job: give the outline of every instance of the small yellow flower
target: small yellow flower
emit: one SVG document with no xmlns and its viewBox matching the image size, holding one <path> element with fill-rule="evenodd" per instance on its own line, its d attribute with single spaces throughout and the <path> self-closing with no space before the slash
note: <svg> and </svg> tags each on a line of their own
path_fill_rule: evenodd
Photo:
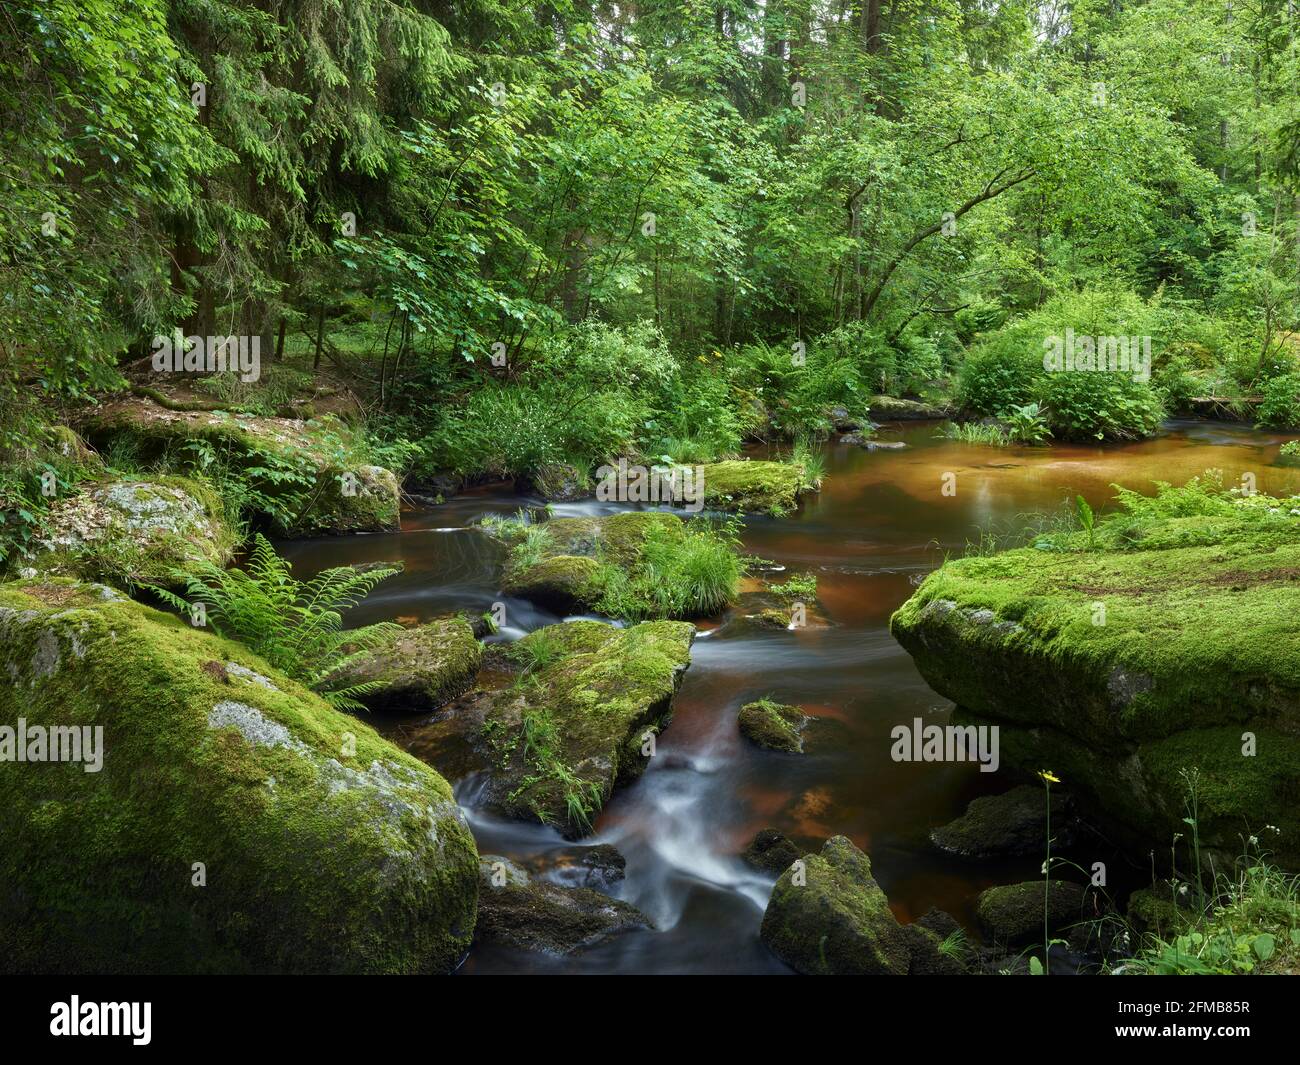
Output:
<svg viewBox="0 0 1300 1065">
<path fill-rule="evenodd" d="M 1038 774 L 1041 779 L 1049 783 L 1061 783 L 1060 779 L 1054 775 L 1051 771 L 1040 771 Z"/>
</svg>

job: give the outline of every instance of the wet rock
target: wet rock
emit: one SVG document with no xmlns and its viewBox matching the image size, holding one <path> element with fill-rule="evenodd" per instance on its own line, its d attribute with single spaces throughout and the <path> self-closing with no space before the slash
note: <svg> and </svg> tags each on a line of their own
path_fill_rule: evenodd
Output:
<svg viewBox="0 0 1300 1065">
<path fill-rule="evenodd" d="M 570 463 L 555 462 L 544 464 L 537 469 L 528 480 L 530 485 L 544 498 L 550 501 L 563 502 L 573 501 L 591 497 L 593 493 L 590 476 Z"/>
<path fill-rule="evenodd" d="M 1047 909 L 1046 921 L 1049 935 L 1091 916 L 1085 908 L 1085 889 L 1078 884 L 1054 879 L 1046 891 L 1043 880 L 989 888 L 980 893 L 976 901 L 976 916 L 982 931 L 988 940 L 1000 945 L 1015 947 L 1041 942 L 1043 938 L 1045 904 Z"/>
<path fill-rule="evenodd" d="M 904 442 L 894 441 L 867 440 L 861 445 L 865 450 L 872 451 L 896 451 L 905 449 L 909 446 Z"/>
<path fill-rule="evenodd" d="M 56 501 L 49 511 L 47 530 L 36 542 L 36 553 L 25 565 L 31 575 L 43 574 L 109 581 L 114 583 L 145 582 L 165 585 L 175 583 L 173 573 L 193 562 L 204 562 L 223 567 L 231 561 L 237 538 L 224 519 L 219 499 L 207 487 L 185 478 L 160 476 L 151 479 L 106 481 L 86 486 L 78 493 Z"/>
<path fill-rule="evenodd" d="M 938 419 L 948 418 L 953 414 L 952 409 L 947 405 L 936 405 L 924 402 L 881 395 L 871 397 L 869 408 L 869 413 L 872 419 L 879 421 Z"/>
<path fill-rule="evenodd" d="M 468 748 L 483 776 L 480 803 L 507 816 L 555 825 L 572 838 L 586 834 L 615 787 L 643 773 L 655 734 L 668 724 L 672 699 L 689 664 L 694 628 L 685 622 L 655 621 L 619 629 L 596 621 L 576 621 L 543 627 L 523 638 L 510 649 L 520 677 L 507 687 L 475 691 L 455 701 L 414 733 L 410 750 L 436 764 L 447 764 Z"/>
<path fill-rule="evenodd" d="M 504 945 L 518 949 L 566 956 L 587 949 L 616 935 L 654 927 L 648 918 L 632 905 L 584 887 L 567 887 L 534 878 L 519 866 L 500 856 L 486 855 L 481 858 L 478 916 L 475 934 L 479 941 Z"/>
<path fill-rule="evenodd" d="M 594 604 L 600 594 L 599 580 L 600 566 L 596 559 L 582 556 L 560 555 L 543 559 L 528 567 L 508 572 L 501 587 L 506 594 L 525 598 L 555 612 L 563 614 L 577 612 Z"/>
<path fill-rule="evenodd" d="M 842 433 L 848 433 L 865 428 L 869 430 L 873 427 L 865 412 L 853 413 L 845 406 L 837 405 L 830 408 L 827 415 L 832 428 L 836 431 Z"/>
<path fill-rule="evenodd" d="M 626 872 L 626 859 L 612 844 L 598 844 L 590 846 L 568 848 L 546 855 L 544 861 L 534 872 L 562 885 L 584 887 L 606 892 L 616 884 L 624 880 Z"/>
<path fill-rule="evenodd" d="M 737 720 L 741 735 L 758 746 L 770 750 L 792 753 L 803 753 L 804 742 L 802 734 L 810 719 L 797 708 L 764 699 L 744 705 L 739 712 Z"/>
<path fill-rule="evenodd" d="M 452 971 L 470 947 L 478 889 L 476 846 L 445 780 L 352 716 L 341 713 L 243 647 L 94 585 L 54 581 L 0 584 L 0 718 L 44 727 L 103 728 L 101 765 L 92 773 L 77 765 L 36 766 L 0 759 L 0 879 L 5 885 L 0 945 L 4 968 L 21 972 L 197 972 L 423 973 Z"/>
<path fill-rule="evenodd" d="M 869 858 L 844 836 L 829 839 L 820 853 L 806 855 L 780 875 L 773 889 L 759 935 L 776 956 L 801 973 L 835 975 L 906 975 L 912 967 L 914 953 L 927 954 L 917 937 L 904 931 L 891 913 L 885 895 L 872 876 Z M 925 941 L 937 951 L 932 940 Z"/>
<path fill-rule="evenodd" d="M 1044 852 L 1047 835 L 1047 793 L 1042 786 L 1021 785 L 1004 794 L 978 798 L 972 801 L 963 815 L 954 821 L 931 832 L 931 842 L 942 851 L 970 859 L 1034 855 Z M 1073 842 L 1074 828 L 1069 816 L 1070 802 L 1064 793 L 1054 790 L 1051 794 L 1051 827 L 1055 847 L 1067 847 Z"/>
<path fill-rule="evenodd" d="M 792 841 L 776 830 L 768 828 L 759 831 L 743 853 L 742 858 L 745 862 L 755 868 L 771 874 L 778 875 L 799 859 L 801 852 Z"/>
<path fill-rule="evenodd" d="M 452 615 L 391 634 L 331 678 L 331 683 L 340 687 L 367 685 L 371 689 L 358 694 L 359 701 L 374 710 L 422 711 L 436 708 L 465 691 L 471 684 L 482 662 L 483 650 L 475 636 L 473 624 L 461 617 Z"/>
</svg>

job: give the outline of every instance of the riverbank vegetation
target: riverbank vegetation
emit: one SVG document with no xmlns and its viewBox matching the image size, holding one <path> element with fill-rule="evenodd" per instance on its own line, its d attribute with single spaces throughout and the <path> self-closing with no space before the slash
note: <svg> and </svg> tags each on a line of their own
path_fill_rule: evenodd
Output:
<svg viewBox="0 0 1300 1065">
<path fill-rule="evenodd" d="M 129 382 L 171 405 L 310 417 L 323 392 L 346 391 L 373 462 L 417 479 L 534 476 L 560 462 L 584 473 L 619 455 L 699 463 L 734 456 L 749 439 L 804 439 L 829 430 L 834 406 L 861 420 L 872 395 L 959 400 L 972 415 L 1005 418 L 1033 403 L 1057 439 L 1129 438 L 1151 434 L 1162 415 L 1212 407 L 1283 427 L 1300 422 L 1294 238 L 1298 181 L 1293 12 L 1272 4 L 1228 20 L 1213 1 L 1073 6 L 1068 16 L 1045 5 L 835 5 L 806 0 L 672 4 L 362 4 L 345 20 L 324 19 L 313 2 L 269 12 L 235 0 L 205 6 L 141 0 L 125 6 L 14 3 L 3 28 L 7 146 L 0 184 L 9 219 L 1 235 L 5 550 L 20 550 L 42 518 L 41 473 L 55 467 L 44 429 Z M 174 375 L 154 371 L 157 339 L 240 335 L 260 344 L 260 377 L 197 370 L 179 398 Z M 1095 357 L 1116 338 L 1150 358 L 1135 373 L 1096 372 Z M 1073 370 L 1044 371 L 1044 345 L 1070 341 Z M 268 466 L 263 479 L 292 481 L 295 471 Z"/>
<path fill-rule="evenodd" d="M 1176 414 L 1232 418 L 1300 433 L 1300 14 L 1269 1 L 1226 13 L 1222 0 L 1007 0 L 354 0 L 6 0 L 0 31 L 0 623 L 10 678 L 0 708 L 121 726 L 128 758 L 159 794 L 179 794 L 174 845 L 128 776 L 115 797 L 76 778 L 87 866 L 28 831 L 6 866 L 43 929 L 47 871 L 90 922 L 204 847 L 239 870 L 183 959 L 160 953 L 161 967 L 447 972 L 461 962 L 474 931 L 480 874 L 474 843 L 438 767 L 479 777 L 485 807 L 579 837 L 652 756 L 703 618 L 803 651 L 839 623 L 819 597 L 815 549 L 781 582 L 742 546 L 745 530 L 791 517 L 843 469 L 829 439 L 880 452 L 916 445 L 874 436 L 883 423 L 925 418 L 956 443 L 1021 449 L 1139 442 Z M 1133 850 L 1190 827 L 1215 869 L 1140 900 L 1124 972 L 1250 972 L 1295 966 L 1300 815 L 1296 814 L 1300 497 L 1268 496 L 1207 473 L 1186 485 L 1118 488 L 1117 507 L 1096 514 L 1084 497 L 981 539 L 931 575 L 893 616 L 892 631 L 961 722 L 1002 727 L 1006 763 L 1031 773 L 1050 763 Z M 346 613 L 395 568 L 338 566 L 303 580 L 264 538 L 400 532 L 403 505 L 434 508 L 489 481 L 509 481 L 546 516 L 465 521 L 496 542 L 491 593 L 573 622 L 545 624 L 496 657 L 463 612 L 344 629 Z M 801 972 L 967 972 L 965 933 L 946 913 L 901 925 L 849 832 L 820 840 L 811 891 L 781 865 L 762 933 L 777 956 Z M 1084 887 L 1025 882 L 990 886 L 973 900 L 990 970 L 1080 916 Z M 802 754 L 810 713 L 751 692 L 738 725 L 766 757 Z M 311 908 L 246 924 L 246 898 L 268 883 L 290 901 L 329 836 L 354 848 L 305 893 Z M 407 752 L 337 711 L 419 711 Z M 11 775 L 0 782 L 22 826 L 65 816 Z M 863 503 L 849 574 L 874 579 L 875 499 Z M 178 929 L 201 919 L 167 895 L 139 921 Z M 80 930 L 57 928 L 55 965 L 74 968 Z M 629 496 L 628 470 L 664 482 L 670 496 Z M 1228 874 L 1242 830 L 1269 847 Z M 126 933 L 95 958 L 106 971 L 142 937 Z M 1189 769 L 1199 771 L 1197 809 L 1185 817 L 1180 795 Z M 31 938 L 15 956 L 28 969 L 50 962 Z M 95 861 L 113 868 L 113 898 L 97 894 Z M 920 507 L 910 482 L 892 510 Z M 826 933 L 825 912 L 853 915 Z"/>
</svg>

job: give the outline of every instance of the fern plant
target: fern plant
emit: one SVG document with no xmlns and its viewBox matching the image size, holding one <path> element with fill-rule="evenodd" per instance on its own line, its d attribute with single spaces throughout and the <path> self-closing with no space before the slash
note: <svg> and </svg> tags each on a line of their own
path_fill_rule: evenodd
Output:
<svg viewBox="0 0 1300 1065">
<path fill-rule="evenodd" d="M 220 635 L 243 643 L 274 666 L 315 691 L 337 709 L 363 709 L 358 697 L 376 688 L 376 683 L 345 684 L 342 679 L 352 664 L 401 627 L 389 621 L 343 630 L 343 612 L 361 600 L 381 581 L 401 570 L 398 566 L 358 570 L 351 567 L 329 568 L 305 583 L 293 578 L 290 565 L 262 534 L 256 534 L 246 569 L 226 569 L 202 560 L 173 575 L 186 591 L 184 597 L 166 588 L 149 586 L 167 604 L 188 613 L 197 602 L 203 604 L 208 624 Z"/>
</svg>

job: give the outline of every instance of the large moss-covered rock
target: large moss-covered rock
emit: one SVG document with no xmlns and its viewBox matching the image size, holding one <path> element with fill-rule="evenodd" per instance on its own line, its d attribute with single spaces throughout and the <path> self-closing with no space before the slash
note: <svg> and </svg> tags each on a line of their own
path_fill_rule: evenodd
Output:
<svg viewBox="0 0 1300 1065">
<path fill-rule="evenodd" d="M 932 687 L 964 708 L 958 720 L 1000 725 L 1002 760 L 1029 770 L 1049 768 L 1116 833 L 1136 847 L 1166 849 L 1176 833 L 1185 833 L 1186 800 L 1195 788 L 1200 841 L 1227 859 L 1240 852 L 1242 833 L 1259 834 L 1278 862 L 1300 868 L 1300 579 L 1300 521 L 1199 516 L 1152 523 L 1129 531 L 1127 550 L 1055 551 L 1028 549 L 949 562 L 930 577 L 892 619 L 891 628 Z"/>
<path fill-rule="evenodd" d="M 939 936 L 925 928 L 900 925 L 890 910 L 886 896 L 872 876 L 869 858 L 846 837 L 838 836 L 827 841 L 819 854 L 808 854 L 782 873 L 774 887 L 761 926 L 761 938 L 781 960 L 801 973 L 821 975 L 903 975 L 944 970 Z"/>
<path fill-rule="evenodd" d="M 454 968 L 469 946 L 475 918 L 478 870 L 476 847 L 445 782 L 438 774 L 272 668 L 241 646 L 125 598 L 104 586 L 55 581 L 0 585 L 0 726 L 102 728 L 102 766 L 93 773 L 80 763 L 0 760 L 0 966 L 20 972 L 444 972 Z"/>
<path fill-rule="evenodd" d="M 562 955 L 573 954 L 601 943 L 612 936 L 653 927 L 649 919 L 631 904 L 586 887 L 564 886 L 530 876 L 523 868 L 503 857 L 485 854 L 481 860 L 481 883 L 476 940 L 520 949 Z"/>
<path fill-rule="evenodd" d="M 122 584 L 131 582 L 170 583 L 173 572 L 199 560 L 223 567 L 231 561 L 237 539 L 225 520 L 219 501 L 211 489 L 183 477 L 160 476 L 147 479 L 103 481 L 84 485 L 76 493 L 56 501 L 50 508 L 46 529 L 35 541 L 35 554 L 17 567 L 25 575 L 73 576 Z"/>
<path fill-rule="evenodd" d="M 931 841 L 941 850 L 966 858 L 980 859 L 1041 854 L 1045 852 L 1048 829 L 1048 798 L 1043 786 L 1021 785 L 1001 795 L 980 797 L 973 800 L 961 817 L 931 832 Z M 1051 794 L 1051 832 L 1054 847 L 1068 846 L 1073 840 L 1073 826 L 1068 813 L 1068 799 L 1057 790 Z"/>
<path fill-rule="evenodd" d="M 1044 881 L 1032 881 L 986 889 L 976 899 L 976 917 L 986 938 L 997 945 L 1014 947 L 1043 942 L 1045 918 L 1047 935 L 1052 935 L 1087 918 L 1084 888 L 1068 881 L 1054 880 L 1048 884 Z"/>
<path fill-rule="evenodd" d="M 787 513 L 796 507 L 800 493 L 805 487 L 802 467 L 793 463 L 753 460 L 729 460 L 695 467 L 696 484 L 703 484 L 705 504 L 710 508 L 738 512 Z"/>
<path fill-rule="evenodd" d="M 506 594 L 528 599 L 544 607 L 563 613 L 575 612 L 593 605 L 600 597 L 600 564 L 595 558 L 561 554 L 541 559 L 534 564 L 508 570 L 502 582 L 502 589 Z"/>
<path fill-rule="evenodd" d="M 465 691 L 471 684 L 482 662 L 483 650 L 469 621 L 459 616 L 450 616 L 392 633 L 329 678 L 332 687 L 370 686 L 370 690 L 360 693 L 357 699 L 371 709 L 420 711 L 436 708 Z"/>
<path fill-rule="evenodd" d="M 646 767 L 649 738 L 665 726 L 671 714 L 671 702 L 689 662 L 694 627 L 683 622 L 655 621 L 622 629 L 590 620 L 545 626 L 515 644 L 515 666 L 526 670 L 507 687 L 469 693 L 414 733 L 411 750 L 436 764 L 486 770 L 479 801 L 509 816 L 552 824 L 571 836 L 584 835 L 616 786 L 636 778 Z"/>
<path fill-rule="evenodd" d="M 172 410 L 144 396 L 124 394 L 102 404 L 79 424 L 90 440 L 99 446 L 123 445 L 144 459 L 166 455 L 184 460 L 187 448 L 211 448 L 248 472 L 259 491 L 276 504 L 269 516 L 283 531 L 295 535 L 393 530 L 399 526 L 400 489 L 393 472 L 367 463 L 363 441 L 357 429 L 331 416 L 314 419 L 264 417 L 221 410 Z M 269 471 L 263 476 L 250 472 L 260 469 Z"/>
</svg>

